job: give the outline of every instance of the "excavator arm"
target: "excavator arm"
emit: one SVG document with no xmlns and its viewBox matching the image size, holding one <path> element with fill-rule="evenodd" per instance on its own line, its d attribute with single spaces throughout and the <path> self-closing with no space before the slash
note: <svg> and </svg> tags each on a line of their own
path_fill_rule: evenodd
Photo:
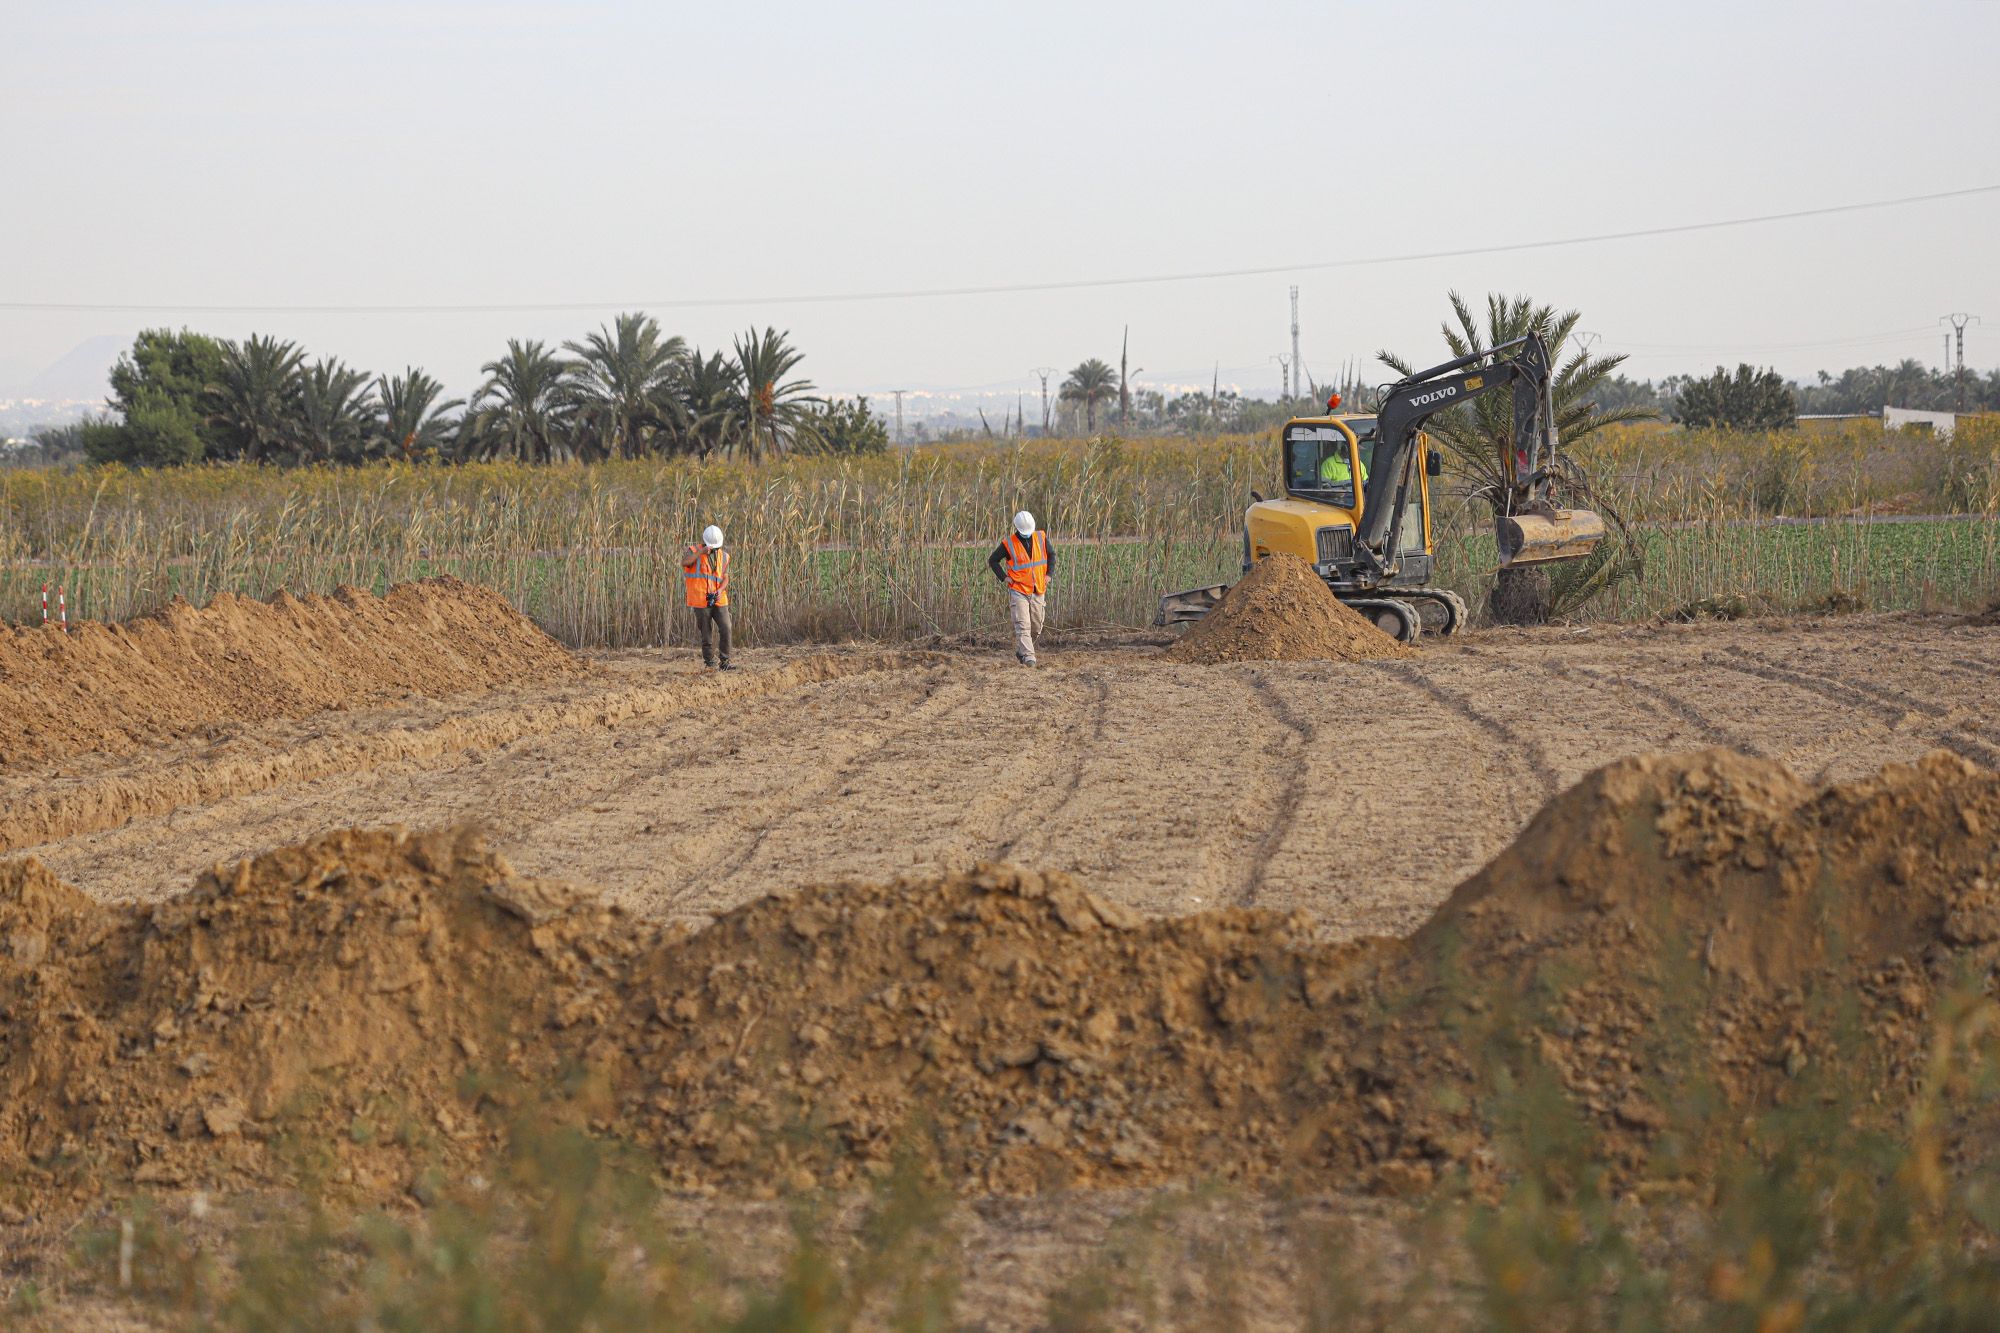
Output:
<svg viewBox="0 0 2000 1333">
<path fill-rule="evenodd" d="M 1553 502 L 1551 479 L 1557 452 L 1552 370 L 1546 346 L 1539 334 L 1532 334 L 1416 372 L 1391 386 L 1378 410 L 1374 460 L 1365 489 L 1357 545 L 1359 553 L 1385 575 L 1394 568 L 1409 487 L 1416 484 L 1418 433 L 1432 415 L 1489 393 L 1511 388 L 1513 404 L 1511 445 L 1500 462 L 1506 488 L 1495 529 L 1501 567 L 1574 559 L 1588 555 L 1604 537 L 1604 522 L 1591 511 L 1558 509 Z"/>
</svg>

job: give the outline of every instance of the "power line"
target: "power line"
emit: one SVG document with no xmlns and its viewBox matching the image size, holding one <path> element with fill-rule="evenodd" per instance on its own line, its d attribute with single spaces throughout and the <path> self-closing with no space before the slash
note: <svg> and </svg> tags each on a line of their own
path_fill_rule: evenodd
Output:
<svg viewBox="0 0 2000 1333">
<path fill-rule="evenodd" d="M 0 301 L 0 310 L 161 314 L 454 314 L 566 312 L 642 309 L 654 310 L 801 304 L 828 304 L 1069 291 L 1274 275 L 1520 252 L 1700 232 L 1935 202 L 2000 192 L 2000 183 L 1955 190 L 1733 218 L 1503 244 L 1252 267 L 1133 276 L 990 285 L 730 297 L 535 303 L 363 305 L 256 305 Z"/>
<path fill-rule="evenodd" d="M 1796 350 L 1855 345 L 1908 337 L 1932 331 L 1933 326 L 1920 326 L 1911 328 L 1814 341 L 1773 343 L 1655 343 L 1614 340 L 1617 348 L 1664 352 L 1755 351 Z"/>
</svg>

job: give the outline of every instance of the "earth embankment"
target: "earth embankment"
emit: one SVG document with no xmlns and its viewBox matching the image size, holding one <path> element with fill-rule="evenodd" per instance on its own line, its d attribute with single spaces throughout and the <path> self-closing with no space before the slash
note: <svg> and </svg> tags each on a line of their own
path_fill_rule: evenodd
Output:
<svg viewBox="0 0 2000 1333">
<path fill-rule="evenodd" d="M 199 609 L 180 601 L 155 614 L 120 624 L 81 623 L 67 632 L 52 626 L 0 629 L 0 770 L 44 763 L 91 752 L 122 754 L 215 727 L 357 708 L 414 694 L 431 698 L 513 682 L 555 679 L 584 672 L 587 666 L 488 589 L 446 577 L 396 585 L 381 597 L 345 586 L 329 596 L 296 597 L 283 591 L 267 602 L 226 594 Z"/>
</svg>

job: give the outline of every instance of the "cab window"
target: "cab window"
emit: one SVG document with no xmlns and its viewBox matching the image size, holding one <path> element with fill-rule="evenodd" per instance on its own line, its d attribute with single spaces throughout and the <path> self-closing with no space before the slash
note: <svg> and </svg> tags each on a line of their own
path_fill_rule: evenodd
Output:
<svg viewBox="0 0 2000 1333">
<path fill-rule="evenodd" d="M 1317 501 L 1352 508 L 1354 499 L 1347 434 L 1337 427 L 1329 425 L 1295 425 L 1287 428 L 1285 435 L 1286 487 L 1289 492 L 1306 494 Z"/>
<path fill-rule="evenodd" d="M 1377 437 L 1377 422 L 1374 418 L 1350 419 L 1345 423 L 1355 434 L 1362 468 L 1364 483 L 1367 475 L 1373 474 L 1374 462 L 1373 455 Z"/>
</svg>

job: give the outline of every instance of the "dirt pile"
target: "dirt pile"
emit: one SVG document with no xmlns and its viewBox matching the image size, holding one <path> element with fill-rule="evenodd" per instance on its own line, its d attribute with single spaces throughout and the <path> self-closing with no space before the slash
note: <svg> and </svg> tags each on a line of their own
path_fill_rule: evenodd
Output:
<svg viewBox="0 0 2000 1333">
<path fill-rule="evenodd" d="M 950 1179 L 1001 1192 L 1198 1177 L 1266 1180 L 1286 1163 L 1302 1109 L 1327 1066 L 1307 1059 L 1332 1039 L 1340 981 L 1372 946 L 1316 947 L 1306 922 L 1248 910 L 1141 921 L 1085 892 L 1071 877 L 995 866 L 951 878 L 823 887 L 749 905 L 642 961 L 633 1020 L 644 1034 L 641 1135 L 661 1149 L 669 1177 L 684 1185 L 719 1179 L 738 1187 L 852 1178 L 887 1166 L 897 1145 L 914 1134 Z"/>
<path fill-rule="evenodd" d="M 1513 1050 L 1515 1077 L 1534 1065 L 1553 1072 L 1607 1159 L 1628 1173 L 1701 1173 L 1703 1147 L 1684 1132 L 1715 1107 L 1757 1108 L 1864 1093 L 1885 1128 L 1895 1128 L 1917 1090 L 1950 994 L 1988 988 L 2000 959 L 2000 776 L 1943 751 L 1862 781 L 1812 790 L 1777 762 L 1716 751 L 1628 760 L 1600 769 L 1546 806 L 1507 850 L 1460 887 L 1375 983 L 1406 1019 L 1363 1032 L 1348 1057 L 1415 1112 L 1400 1119 L 1389 1157 L 1427 1179 L 1497 1103 L 1491 1084 L 1496 1053 Z M 1708 1125 L 1720 1143 L 1733 1143 L 1742 1121 L 1726 1111 Z"/>
<path fill-rule="evenodd" d="M 2000 963 L 2000 776 L 1945 755 L 1816 792 L 1770 762 L 1717 751 L 1612 764 L 1562 795 L 1410 940 L 1324 945 L 1303 920 L 1238 910 L 1138 921 L 1062 876 L 994 866 L 955 876 L 819 887 L 746 905 L 697 933 L 653 930 L 558 885 L 522 879 L 469 834 L 344 833 L 206 875 L 189 895 L 149 908 L 98 908 L 29 861 L 0 869 L 0 1201 L 18 1207 L 132 1181 L 289 1183 L 315 1172 L 366 1195 L 397 1194 L 494 1149 L 519 1114 L 577 1121 L 640 1146 L 671 1185 L 756 1192 L 861 1179 L 913 1146 L 960 1188 L 1008 1192 L 1198 1177 L 1411 1191 L 1463 1170 L 1479 1182 L 1507 1168 L 1493 1128 L 1522 1113 L 1520 1089 L 1548 1078 L 1621 1176 L 1700 1174 L 1711 1157 L 1694 1123 L 1736 1136 L 1743 1113 L 1860 1087 L 1887 1128 L 1907 1109 L 1953 987 L 1986 985 Z"/>
<path fill-rule="evenodd" d="M 1613 764 L 1550 803 L 1510 849 L 1466 883 L 1413 939 L 1329 947 L 1312 940 L 1308 922 L 1237 911 L 1132 923 L 1063 877 L 999 868 L 940 882 L 836 886 L 754 904 L 644 962 L 670 982 L 651 997 L 657 1032 L 641 1065 L 659 1071 L 645 1127 L 677 1179 L 753 1184 L 785 1166 L 812 1180 L 869 1169 L 913 1123 L 950 1178 L 1002 1191 L 1196 1177 L 1253 1182 L 1302 1178 L 1402 1192 L 1462 1170 L 1479 1180 L 1498 1169 L 1491 1127 L 1522 1111 L 1516 1090 L 1549 1073 L 1623 1176 L 1702 1169 L 1691 1146 L 1671 1161 L 1664 1129 L 1693 1123 L 1708 1096 L 1738 1110 L 1780 1105 L 1823 1076 L 1877 1090 L 1888 1125 L 1916 1090 L 1945 993 L 2000 966 L 2000 777 L 1946 754 L 1816 793 L 1775 762 L 1713 751 Z"/>
<path fill-rule="evenodd" d="M 1359 614 L 1342 605 L 1306 562 L 1289 554 L 1276 554 L 1256 563 L 1211 612 L 1191 626 L 1182 638 L 1162 653 L 1165 660 L 1195 664 L 1261 660 L 1331 660 L 1348 661 L 1411 656 L 1413 650 L 1388 636 Z"/>
<path fill-rule="evenodd" d="M 616 987 L 643 935 L 616 911 L 559 886 L 518 876 L 471 833 L 343 832 L 205 874 L 187 894 L 152 907 L 100 907 L 28 860 L 0 867 L 0 1181 L 188 1182 L 320 1178 L 372 1195 L 402 1193 L 418 1167 L 491 1151 L 499 1125 L 480 1110 L 555 1079 L 563 1061 L 591 1053 L 591 1006 Z M 575 1108 L 589 1112 L 587 1088 Z"/>
<path fill-rule="evenodd" d="M 199 610 L 180 600 L 161 611 L 118 626 L 84 622 L 67 635 L 52 627 L 0 629 L 0 767 L 24 766 L 95 751 L 121 753 L 230 724 L 364 705 L 415 693 L 431 695 L 580 672 L 583 664 L 490 590 L 446 577 L 396 585 L 380 598 L 345 586 L 330 596 L 298 598 L 282 591 L 267 603 L 226 593 Z"/>
</svg>

